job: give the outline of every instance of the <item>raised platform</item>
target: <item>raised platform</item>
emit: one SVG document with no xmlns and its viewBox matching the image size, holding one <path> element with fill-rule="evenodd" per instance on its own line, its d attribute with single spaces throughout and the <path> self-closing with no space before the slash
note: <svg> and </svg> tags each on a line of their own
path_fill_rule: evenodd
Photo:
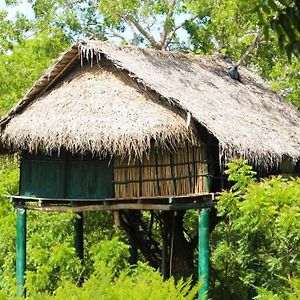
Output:
<svg viewBox="0 0 300 300">
<path fill-rule="evenodd" d="M 22 208 L 30 210 L 49 212 L 62 212 L 71 211 L 75 212 L 92 211 L 103 211 L 126 210 L 156 210 L 171 211 L 208 208 L 213 207 L 215 204 L 217 194 L 213 193 L 206 193 L 204 194 L 194 194 L 178 196 L 165 196 L 145 197 L 123 198 L 97 199 L 72 199 L 46 198 L 26 196 L 20 196 L 12 195 L 6 196 L 12 199 L 14 207 Z"/>
</svg>

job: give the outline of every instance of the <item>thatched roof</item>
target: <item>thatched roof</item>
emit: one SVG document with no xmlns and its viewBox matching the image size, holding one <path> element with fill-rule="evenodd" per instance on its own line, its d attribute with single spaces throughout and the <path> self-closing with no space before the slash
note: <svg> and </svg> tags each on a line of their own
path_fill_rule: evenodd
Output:
<svg viewBox="0 0 300 300">
<path fill-rule="evenodd" d="M 119 155 L 140 156 L 149 149 L 151 141 L 159 145 L 174 148 L 180 144 L 185 145 L 186 141 L 195 144 L 197 140 L 192 130 L 180 116 L 173 112 L 154 102 L 145 94 L 140 93 L 136 88 L 124 82 L 111 68 L 105 67 L 105 69 L 97 67 L 80 67 L 75 70 L 58 85 L 48 93 L 38 98 L 21 114 L 11 119 L 1 136 L 4 141 L 16 150 L 27 149 L 31 152 L 41 149 L 50 152 L 62 147 L 74 153 L 83 153 L 87 151 L 103 156 L 111 153 Z"/>
<path fill-rule="evenodd" d="M 191 139 L 192 135 L 184 124 L 191 117 L 191 124 L 197 123 L 206 128 L 219 142 L 220 152 L 228 158 L 238 155 L 265 165 L 273 165 L 281 161 L 285 154 L 296 160 L 300 157 L 300 114 L 296 109 L 270 90 L 260 78 L 245 68 L 239 68 L 243 83 L 233 80 L 228 76 L 227 70 L 231 65 L 219 57 L 206 57 L 138 48 L 130 46 L 117 46 L 104 42 L 90 41 L 74 44 L 32 88 L 23 99 L 0 123 L 2 130 L 2 141 L 8 145 L 20 148 L 52 147 L 52 143 L 48 145 L 45 130 L 56 140 L 55 147 L 70 145 L 74 150 L 82 150 L 88 147 L 96 152 L 100 149 L 120 149 L 117 143 L 118 137 L 123 139 L 124 149 L 132 142 L 136 147 L 147 148 L 150 136 L 160 141 L 177 139 L 179 143 L 186 139 Z M 109 140 L 107 131 L 111 126 L 103 113 L 104 109 L 99 103 L 85 112 L 86 117 L 79 113 L 81 103 L 85 103 L 89 91 L 95 89 L 91 97 L 96 102 L 101 89 L 95 80 L 89 87 L 86 79 L 81 80 L 77 75 L 69 84 L 54 85 L 65 75 L 86 60 L 93 65 L 107 61 L 120 70 L 120 73 L 130 81 L 136 82 L 136 89 L 120 84 L 120 91 L 124 89 L 124 93 L 128 95 L 128 89 L 132 88 L 132 103 L 128 102 L 128 110 L 122 115 L 116 117 L 115 137 Z M 63 103 L 79 102 L 78 110 L 75 103 L 71 105 L 72 111 L 63 118 L 52 112 L 56 104 L 50 106 L 46 103 L 51 99 L 63 108 Z M 134 107 L 141 107 L 133 99 L 142 94 L 146 103 L 156 106 L 148 116 Z M 67 93 L 66 89 L 71 85 L 75 87 L 76 83 L 84 86 L 83 91 L 75 100 L 73 93 L 69 98 L 60 96 Z M 129 127 L 125 135 L 122 129 L 132 108 L 135 114 L 136 126 Z M 152 118 L 156 118 L 153 112 L 163 110 L 158 118 L 161 122 L 159 126 L 143 126 L 143 122 L 158 125 Z M 49 120 L 40 121 L 29 126 L 29 119 L 36 121 L 49 114 Z M 173 112 L 165 110 L 170 103 L 185 120 Z M 98 135 L 89 134 L 89 128 L 92 132 L 100 130 Z M 107 95 L 114 92 L 107 90 L 113 88 L 108 85 L 106 89 Z M 49 95 L 45 92 L 55 86 L 54 90 Z M 72 130 L 72 124 L 76 124 L 77 131 Z M 63 124 L 54 126 L 56 121 Z M 169 112 L 173 118 L 166 117 Z M 137 128 L 143 128 L 139 134 Z M 175 128 L 173 136 L 169 134 Z M 66 138 L 61 138 L 63 131 Z M 87 72 L 84 76 L 92 76 Z M 150 103 L 150 98 L 155 101 Z M 162 103 L 156 103 L 157 99 Z M 174 123 L 178 123 L 177 128 Z M 143 134 L 146 142 L 142 138 Z"/>
</svg>

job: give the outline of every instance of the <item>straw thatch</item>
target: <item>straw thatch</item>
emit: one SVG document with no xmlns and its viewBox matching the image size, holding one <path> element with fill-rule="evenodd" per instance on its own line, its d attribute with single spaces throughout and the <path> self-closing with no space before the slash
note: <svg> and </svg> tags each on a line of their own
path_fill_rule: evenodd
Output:
<svg viewBox="0 0 300 300">
<path fill-rule="evenodd" d="M 82 67 L 74 71 L 61 83 L 45 95 L 37 99 L 20 115 L 14 118 L 8 123 L 2 136 L 3 140 L 12 147 L 17 147 L 16 150 L 25 148 L 32 152 L 42 149 L 48 152 L 62 147 L 74 153 L 81 153 L 88 152 L 103 156 L 111 154 L 139 157 L 150 148 L 150 142 L 154 140 L 155 144 L 173 148 L 188 141 L 193 145 L 197 141 L 191 129 L 187 127 L 185 121 L 175 113 L 154 102 L 145 95 L 140 93 L 133 87 L 127 84 L 112 70 L 107 67 L 105 69 L 97 67 Z"/>
<path fill-rule="evenodd" d="M 219 140 L 220 154 L 229 158 L 236 155 L 245 157 L 252 161 L 268 166 L 278 164 L 284 155 L 288 155 L 295 160 L 300 157 L 300 116 L 297 110 L 270 90 L 261 79 L 245 68 L 240 68 L 242 83 L 232 79 L 227 75 L 227 70 L 230 65 L 220 57 L 210 57 L 198 56 L 138 48 L 130 46 L 117 46 L 104 42 L 89 41 L 76 43 L 66 52 L 62 56 L 31 89 L 22 100 L 0 123 L 3 133 L 2 142 L 19 148 L 25 147 L 29 143 L 41 143 L 38 135 L 34 141 L 28 142 L 28 134 L 24 134 L 20 137 L 19 126 L 22 122 L 22 115 L 26 118 L 27 106 L 42 93 L 51 88 L 64 76 L 76 66 L 89 60 L 89 64 L 101 63 L 105 58 L 131 80 L 136 82 L 140 89 L 152 96 L 156 94 L 163 105 L 173 105 L 188 121 L 191 117 L 191 124 L 200 124 Z M 45 106 L 43 111 L 34 110 L 36 115 L 52 113 Z M 38 101 L 45 101 L 47 96 L 41 96 Z M 48 125 L 44 130 L 54 133 Z M 124 123 L 122 118 L 119 122 L 120 128 Z M 81 140 L 84 135 L 79 134 L 77 140 Z M 61 125 L 65 131 L 68 124 Z M 86 124 L 79 130 L 85 131 Z M 115 148 L 110 142 L 108 148 Z M 37 127 L 32 126 L 33 130 L 33 135 Z M 15 120 L 14 127 L 9 125 Z M 79 121 L 74 112 L 73 117 Z M 133 136 L 137 133 L 132 131 Z"/>
</svg>

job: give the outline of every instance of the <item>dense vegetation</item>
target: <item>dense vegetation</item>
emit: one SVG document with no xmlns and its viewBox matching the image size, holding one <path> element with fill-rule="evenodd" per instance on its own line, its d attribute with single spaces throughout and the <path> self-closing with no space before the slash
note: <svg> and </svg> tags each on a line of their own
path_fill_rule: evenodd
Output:
<svg viewBox="0 0 300 300">
<path fill-rule="evenodd" d="M 231 190 L 222 194 L 217 205 L 217 210 L 221 220 L 213 231 L 211 239 L 212 247 L 212 254 L 211 259 L 215 270 L 223 283 L 219 288 L 226 288 L 226 290 L 219 290 L 220 294 L 227 293 L 229 299 L 246 299 L 248 294 L 254 293 L 254 289 L 258 288 L 261 295 L 258 299 L 268 291 L 270 296 L 272 292 L 281 299 L 285 299 L 291 286 L 297 287 L 298 280 L 300 273 L 300 239 L 298 234 L 300 227 L 300 179 L 287 179 L 279 176 L 266 179 L 256 183 L 255 174 L 250 166 L 245 165 L 243 161 L 239 160 L 229 164 L 227 172 L 229 181 L 235 181 Z"/>
<path fill-rule="evenodd" d="M 129 43 L 161 49 L 175 49 L 205 54 L 218 53 L 238 61 L 255 40 L 255 46 L 242 63 L 254 69 L 271 83 L 273 87 L 300 109 L 300 62 L 297 56 L 299 52 L 299 22 L 293 22 L 299 14 L 299 1 L 252 1 L 249 7 L 249 1 L 228 0 L 216 1 L 210 0 L 188 1 L 123 0 L 113 1 L 79 1 L 41 0 L 29 0 L 32 10 L 30 16 L 20 13 L 14 19 L 8 19 L 6 8 L 0 11 L 0 115 L 4 114 L 15 104 L 55 57 L 77 38 L 115 39 L 122 43 Z M 220 220 L 211 235 L 211 298 L 216 299 L 245 299 L 249 296 L 257 294 L 257 299 L 298 299 L 300 294 L 300 237 L 300 180 L 275 177 L 256 182 L 254 171 L 242 161 L 236 161 L 229 165 L 228 176 L 234 183 L 231 190 L 223 193 L 218 202 L 217 211 Z M 73 225 L 75 216 L 71 213 L 55 214 L 44 214 L 29 212 L 28 219 L 27 291 L 30 299 L 91 299 L 101 289 L 103 299 L 192 299 L 198 291 L 191 280 L 179 281 L 169 280 L 164 282 L 157 271 L 141 263 L 135 268 L 128 266 L 129 250 L 125 234 L 114 226 L 111 213 L 85 213 L 85 247 L 84 268 L 76 257 L 73 245 Z M 14 298 L 15 290 L 15 213 L 8 198 L 2 197 L 0 208 L 0 299 Z M 0 173 L 0 195 L 18 193 L 18 156 L 11 159 L 1 158 Z M 190 235 L 196 237 L 196 211 L 185 216 L 184 223 Z M 17 0 L 5 1 L 11 7 L 18 4 Z M 145 215 L 146 224 L 152 222 L 150 217 Z M 85 280 L 83 286 L 79 287 L 83 277 Z"/>
<path fill-rule="evenodd" d="M 235 182 L 231 189 L 223 193 L 218 202 L 217 209 L 220 220 L 211 235 L 211 295 L 213 299 L 247 299 L 247 295 L 258 293 L 257 299 L 293 299 L 299 294 L 300 266 L 300 240 L 299 236 L 300 224 L 300 179 L 286 179 L 282 177 L 273 177 L 256 183 L 255 172 L 244 161 L 239 160 L 228 165 L 229 180 Z M 104 299 L 125 299 L 126 295 L 131 299 L 166 299 L 168 294 L 171 299 L 191 299 L 197 290 L 197 286 L 190 290 L 192 282 L 188 280 L 175 283 L 173 279 L 163 283 L 162 277 L 153 269 L 142 264 L 135 268 L 129 266 L 129 248 L 122 233 L 115 228 L 109 213 L 86 213 L 85 257 L 84 268 L 76 257 L 73 245 L 72 229 L 74 217 L 71 213 L 57 214 L 48 214 L 30 213 L 28 217 L 28 256 L 27 291 L 30 299 L 52 299 L 49 294 L 54 293 L 54 299 L 70 299 L 75 295 L 80 299 L 89 299 L 99 290 L 103 291 Z M 0 288 L 3 299 L 13 298 L 15 291 L 15 214 L 9 200 L 2 198 L 0 209 L 0 251 L 5 254 L 0 257 Z M 18 173 L 14 161 L 8 160 L 2 164 L 0 176 L 1 194 L 16 193 L 18 184 Z M 193 212 L 190 216 L 190 227 L 197 217 Z M 82 289 L 76 286 L 81 282 L 80 278 L 86 278 Z"/>
</svg>

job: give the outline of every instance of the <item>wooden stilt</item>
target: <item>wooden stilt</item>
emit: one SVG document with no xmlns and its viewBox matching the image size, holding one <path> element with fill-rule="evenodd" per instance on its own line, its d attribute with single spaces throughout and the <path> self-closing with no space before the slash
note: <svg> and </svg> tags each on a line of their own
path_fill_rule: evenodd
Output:
<svg viewBox="0 0 300 300">
<path fill-rule="evenodd" d="M 198 296 L 200 300 L 201 299 L 207 300 L 208 298 L 209 271 L 209 232 L 208 228 L 209 222 L 209 209 L 202 209 L 199 215 L 198 231 L 199 233 L 199 246 L 198 269 L 198 273 L 199 281 L 203 282 L 199 292 Z"/>
<path fill-rule="evenodd" d="M 138 260 L 138 249 L 133 239 L 130 239 L 130 264 L 132 265 L 136 265 Z"/>
<path fill-rule="evenodd" d="M 16 292 L 17 298 L 25 298 L 26 296 L 26 291 L 24 287 L 25 285 L 26 260 L 26 210 L 22 208 L 17 208 L 16 217 L 17 232 L 16 239 L 16 280 L 17 290 Z"/>
<path fill-rule="evenodd" d="M 129 239 L 130 247 L 130 264 L 132 265 L 136 265 L 138 261 L 138 248 L 134 239 L 132 235 Z M 133 232 L 137 232 L 138 230 L 138 216 L 139 212 L 135 210 L 136 211 L 128 212 L 130 216 L 131 227 L 133 228 Z"/>
<path fill-rule="evenodd" d="M 84 255 L 83 234 L 83 214 L 82 212 L 76 214 L 76 217 L 74 225 L 74 233 L 75 231 L 74 240 L 74 244 L 76 251 L 77 256 L 79 257 L 82 262 L 83 262 Z"/>
<path fill-rule="evenodd" d="M 165 217 L 164 220 L 163 224 L 162 241 L 162 254 L 161 271 L 162 275 L 165 280 L 168 279 L 168 242 L 167 231 L 167 227 L 165 223 Z"/>
</svg>

